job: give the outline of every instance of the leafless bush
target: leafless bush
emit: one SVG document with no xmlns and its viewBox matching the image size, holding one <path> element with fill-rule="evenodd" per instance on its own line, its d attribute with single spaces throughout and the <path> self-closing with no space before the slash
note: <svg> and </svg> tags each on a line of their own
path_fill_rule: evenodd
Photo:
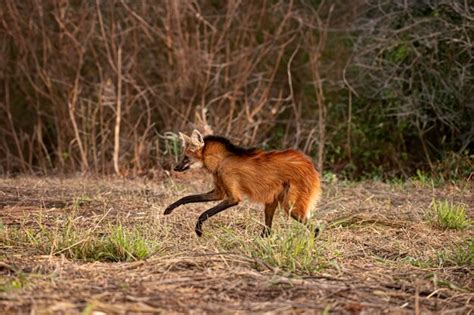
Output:
<svg viewBox="0 0 474 315">
<path fill-rule="evenodd" d="M 71 1 L 67 0 L 21 1 L 6 0 L 1 9 L 1 51 L 0 78 L 2 85 L 0 151 L 2 155 L 3 171 L 18 171 L 28 172 L 53 170 L 66 171 L 77 170 L 106 173 L 139 173 L 163 161 L 163 149 L 169 139 L 164 133 L 205 125 L 243 144 L 254 144 L 268 139 L 271 131 L 282 117 L 289 121 L 285 134 L 279 141 L 285 145 L 292 144 L 309 152 L 318 143 L 322 155 L 324 144 L 324 97 L 318 63 L 325 40 L 325 25 L 330 15 L 320 16 L 321 10 L 328 11 L 324 2 L 318 7 L 283 1 L 271 4 L 265 2 L 245 3 L 235 0 L 222 5 L 206 1 L 183 1 L 163 0 L 158 3 L 119 1 Z M 317 106 L 308 105 L 302 110 L 302 102 L 308 99 L 292 89 L 292 74 L 303 66 L 303 59 L 308 59 L 311 67 L 309 83 L 313 84 L 317 97 Z M 318 124 L 318 129 L 306 127 Z"/>
<path fill-rule="evenodd" d="M 409 160 L 416 161 L 407 167 L 416 170 L 422 162 L 433 168 L 437 161 L 452 152 L 461 153 L 473 142 L 473 102 L 472 7 L 467 1 L 389 1 L 383 0 L 331 1 L 186 1 L 164 0 L 153 2 L 144 1 L 4 0 L 0 8 L 0 173 L 88 172 L 105 174 L 136 175 L 165 168 L 179 154 L 176 131 L 195 128 L 224 135 L 243 145 L 259 145 L 269 148 L 296 147 L 311 155 L 320 169 L 329 164 L 332 170 L 353 174 L 397 168 L 397 173 L 404 173 Z"/>
</svg>

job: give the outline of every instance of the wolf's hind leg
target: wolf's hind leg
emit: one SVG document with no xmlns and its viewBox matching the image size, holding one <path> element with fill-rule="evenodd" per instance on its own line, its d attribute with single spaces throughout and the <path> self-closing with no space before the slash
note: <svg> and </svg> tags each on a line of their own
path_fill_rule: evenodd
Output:
<svg viewBox="0 0 474 315">
<path fill-rule="evenodd" d="M 272 223 L 275 212 L 278 206 L 279 205 L 283 207 L 287 204 L 288 195 L 289 187 L 289 183 L 285 182 L 283 185 L 282 191 L 281 191 L 272 203 L 269 203 L 265 204 L 265 210 L 264 208 L 265 216 L 265 225 L 261 234 L 262 237 L 266 237 L 270 235 L 271 231 Z"/>
<path fill-rule="evenodd" d="M 262 237 L 266 237 L 270 235 L 271 231 L 272 222 L 273 220 L 274 214 L 278 205 L 278 203 L 276 200 L 271 203 L 265 205 L 265 210 L 264 208 L 265 216 L 265 225 L 262 231 L 261 235 Z"/>
</svg>

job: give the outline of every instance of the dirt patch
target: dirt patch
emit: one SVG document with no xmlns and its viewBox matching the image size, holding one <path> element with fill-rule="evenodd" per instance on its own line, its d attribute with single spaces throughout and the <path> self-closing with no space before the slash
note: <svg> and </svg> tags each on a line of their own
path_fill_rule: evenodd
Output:
<svg viewBox="0 0 474 315">
<path fill-rule="evenodd" d="M 240 312 L 317 313 L 326 312 L 348 314 L 438 312 L 466 314 L 473 310 L 473 264 L 449 260 L 454 249 L 473 239 L 473 227 L 460 231 L 443 231 L 432 226 L 425 220 L 432 200 L 446 200 L 466 205 L 471 221 L 473 205 L 469 183 L 432 188 L 416 183 L 392 185 L 376 182 L 326 184 L 323 202 L 314 217 L 326 228 L 315 242 L 322 268 L 309 272 L 296 268 L 296 272 L 287 272 L 284 267 L 269 263 L 264 257 L 249 254 L 243 248 L 259 242 L 260 223 L 263 215 L 259 206 L 245 203 L 206 222 L 202 239 L 194 235 L 195 219 L 210 205 L 198 204 L 184 206 L 165 218 L 162 214 L 165 206 L 188 193 L 207 191 L 207 177 L 193 178 L 182 176 L 158 181 L 103 179 L 16 178 L 0 180 L 0 310 L 4 313 L 87 313 L 101 311 L 111 314 L 175 312 L 235 313 Z M 112 225 L 119 223 L 130 229 L 135 229 L 158 244 L 158 250 L 145 260 L 116 263 L 71 259 L 65 251 L 44 251 L 44 245 L 32 242 L 40 239 L 41 227 L 50 231 L 62 226 L 67 218 L 72 218 L 77 227 L 94 228 L 94 235 L 101 235 Z M 274 233 L 281 232 L 288 220 L 279 212 Z M 31 233 L 30 238 L 22 238 L 21 233 Z"/>
</svg>

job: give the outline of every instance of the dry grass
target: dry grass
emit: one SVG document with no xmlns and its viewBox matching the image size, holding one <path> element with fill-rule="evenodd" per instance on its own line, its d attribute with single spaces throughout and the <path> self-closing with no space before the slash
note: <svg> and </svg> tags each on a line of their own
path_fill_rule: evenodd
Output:
<svg viewBox="0 0 474 315">
<path fill-rule="evenodd" d="M 434 188 L 415 182 L 390 185 L 378 182 L 348 183 L 327 183 L 323 202 L 315 217 L 324 228 L 321 236 L 316 240 L 302 227 L 289 221 L 279 212 L 273 235 L 267 239 L 259 239 L 263 212 L 258 206 L 246 204 L 222 213 L 206 222 L 202 239 L 194 235 L 194 225 L 198 215 L 206 208 L 205 204 L 183 206 L 166 218 L 162 214 L 165 206 L 185 193 L 207 190 L 207 178 L 195 173 L 160 181 L 76 178 L 22 178 L 0 179 L 0 313 L 32 312 L 37 313 L 92 314 L 95 310 L 110 314 L 173 312 L 224 313 L 247 312 L 279 312 L 283 313 L 320 312 L 342 313 L 423 312 L 470 313 L 473 309 L 473 263 L 474 233 L 471 225 L 461 230 L 444 230 L 432 225 L 426 217 L 434 200 L 465 206 L 467 219 L 473 220 L 472 186 L 469 182 Z M 116 259 L 106 259 L 97 253 L 111 249 L 110 244 L 114 244 L 112 252 Z"/>
</svg>

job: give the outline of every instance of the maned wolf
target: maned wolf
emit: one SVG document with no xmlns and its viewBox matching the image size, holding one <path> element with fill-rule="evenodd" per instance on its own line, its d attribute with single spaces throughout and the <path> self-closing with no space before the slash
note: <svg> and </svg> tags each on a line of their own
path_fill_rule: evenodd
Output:
<svg viewBox="0 0 474 315">
<path fill-rule="evenodd" d="M 320 199 L 321 191 L 320 177 L 309 157 L 298 151 L 293 150 L 275 151 L 266 152 L 258 149 L 247 149 L 236 146 L 224 137 L 209 135 L 204 137 L 195 129 L 190 137 L 180 132 L 184 148 L 184 157 L 174 170 L 180 172 L 193 168 L 202 167 L 212 174 L 214 179 L 214 189 L 208 193 L 186 196 L 171 204 L 165 210 L 163 214 L 167 215 L 180 205 L 196 202 L 203 202 L 223 200 L 222 202 L 201 214 L 196 224 L 195 231 L 198 236 L 202 236 L 202 225 L 204 221 L 222 211 L 238 204 L 246 196 L 252 201 L 265 204 L 265 226 L 262 232 L 262 236 L 269 235 L 274 214 L 278 204 L 297 221 L 306 224 L 309 218 L 311 210 Z M 315 229 L 315 236 L 319 233 L 319 229 Z"/>
</svg>

